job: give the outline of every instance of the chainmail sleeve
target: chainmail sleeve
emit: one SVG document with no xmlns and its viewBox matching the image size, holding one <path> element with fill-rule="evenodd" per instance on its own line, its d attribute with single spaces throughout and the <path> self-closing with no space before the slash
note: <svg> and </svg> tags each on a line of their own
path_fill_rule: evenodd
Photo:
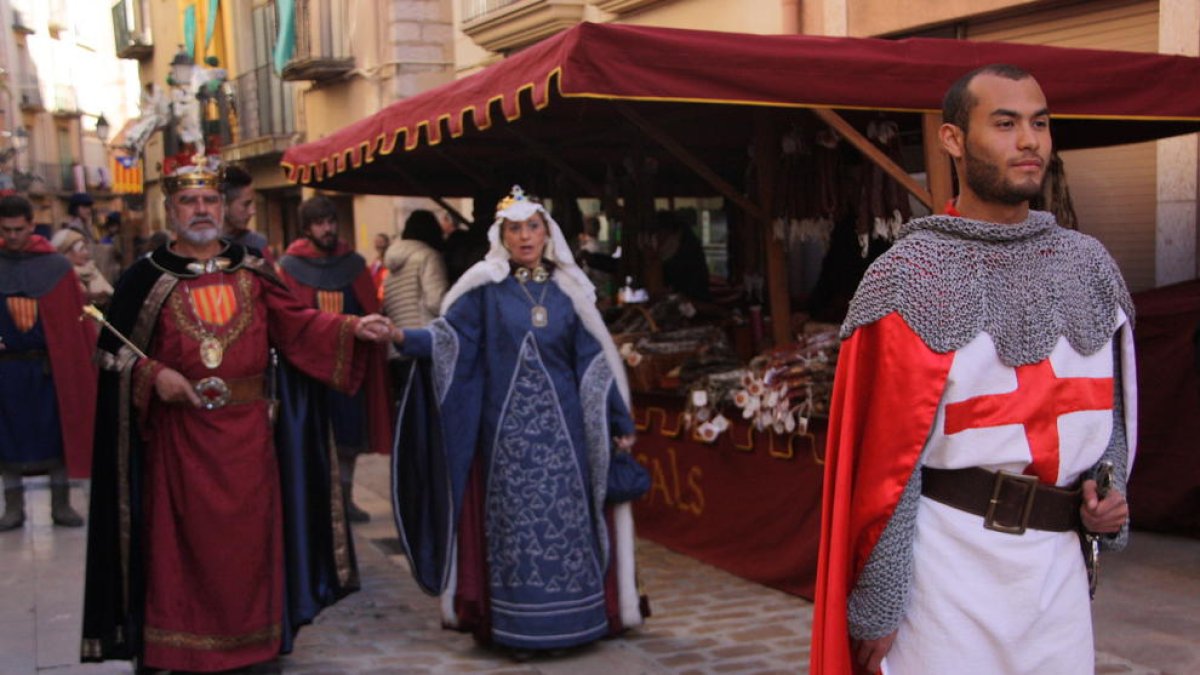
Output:
<svg viewBox="0 0 1200 675">
<path fill-rule="evenodd" d="M 1113 488 L 1123 495 L 1127 495 L 1128 442 L 1125 421 L 1125 414 L 1123 380 L 1119 342 L 1118 337 L 1113 344 L 1114 363 L 1113 378 L 1114 392 L 1112 433 L 1107 447 L 1101 458 L 1101 462 L 1110 461 L 1114 467 Z M 1129 523 L 1128 519 L 1119 532 L 1111 535 L 1100 537 L 1101 546 L 1106 550 L 1121 551 L 1127 546 L 1129 538 Z"/>
<path fill-rule="evenodd" d="M 921 462 L 918 462 L 903 491 L 892 516 L 871 553 L 848 599 L 847 614 L 850 636 L 855 639 L 877 639 L 897 630 L 903 616 L 908 597 L 913 571 L 913 541 L 915 533 L 917 512 L 922 488 L 921 473 Z"/>
</svg>

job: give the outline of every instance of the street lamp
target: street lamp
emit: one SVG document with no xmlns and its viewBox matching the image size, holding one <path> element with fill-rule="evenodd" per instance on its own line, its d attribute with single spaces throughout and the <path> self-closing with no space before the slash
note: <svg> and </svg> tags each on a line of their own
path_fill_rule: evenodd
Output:
<svg viewBox="0 0 1200 675">
<path fill-rule="evenodd" d="M 96 120 L 95 129 L 96 135 L 97 137 L 103 145 L 107 145 L 110 131 L 111 130 L 110 125 L 103 113 L 100 113 Z"/>
<path fill-rule="evenodd" d="M 14 149 L 17 153 L 23 152 L 28 147 L 29 137 L 28 131 L 23 126 L 19 126 L 13 134 L 12 145 Z"/>
<path fill-rule="evenodd" d="M 179 50 L 172 59 L 171 66 L 171 76 L 175 85 L 184 87 L 186 88 L 190 86 L 195 65 L 192 58 L 186 51 L 181 44 Z"/>
</svg>

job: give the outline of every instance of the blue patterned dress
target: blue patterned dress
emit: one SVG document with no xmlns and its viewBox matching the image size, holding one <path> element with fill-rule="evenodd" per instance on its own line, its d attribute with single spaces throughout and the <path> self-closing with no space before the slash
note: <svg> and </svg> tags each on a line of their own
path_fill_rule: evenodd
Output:
<svg viewBox="0 0 1200 675">
<path fill-rule="evenodd" d="M 460 513 L 472 463 L 481 462 L 485 566 L 483 574 L 490 610 L 490 640 L 516 648 L 549 649 L 588 643 L 612 631 L 605 605 L 605 582 L 611 557 L 603 504 L 612 436 L 634 433 L 632 418 L 621 397 L 599 342 L 580 322 L 570 299 L 553 279 L 544 283 L 529 282 L 524 290 L 513 276 L 466 291 L 429 329 L 405 331 L 404 353 L 431 359 L 433 396 L 437 402 L 455 524 Z M 530 315 L 536 300 L 548 310 L 549 325 L 535 328 Z"/>
</svg>

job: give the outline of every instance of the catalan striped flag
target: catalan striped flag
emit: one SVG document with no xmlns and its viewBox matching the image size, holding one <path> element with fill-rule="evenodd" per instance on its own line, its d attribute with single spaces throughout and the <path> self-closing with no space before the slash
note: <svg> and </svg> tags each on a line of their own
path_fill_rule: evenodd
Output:
<svg viewBox="0 0 1200 675">
<path fill-rule="evenodd" d="M 20 332 L 24 333 L 30 331 L 36 324 L 38 317 L 37 299 L 20 296 L 10 296 L 6 299 L 8 312 L 13 319 L 15 325 Z"/>
<path fill-rule="evenodd" d="M 344 291 L 337 291 L 317 290 L 317 307 L 323 311 L 341 314 L 344 310 Z"/>
<path fill-rule="evenodd" d="M 225 284 L 215 284 L 191 289 L 191 300 L 197 316 L 202 321 L 211 325 L 222 326 L 229 322 L 238 311 L 238 302 L 231 285 Z"/>
</svg>

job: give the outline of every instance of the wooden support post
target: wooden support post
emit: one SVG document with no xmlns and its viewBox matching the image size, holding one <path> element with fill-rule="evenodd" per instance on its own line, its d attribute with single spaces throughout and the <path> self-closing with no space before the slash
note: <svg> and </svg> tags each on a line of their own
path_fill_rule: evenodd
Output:
<svg viewBox="0 0 1200 675">
<path fill-rule="evenodd" d="M 830 108 L 813 108 L 813 112 L 874 163 L 881 167 L 885 172 L 932 210 L 937 208 L 929 191 L 909 176 L 906 172 L 842 117 Z"/>
<path fill-rule="evenodd" d="M 623 101 L 616 101 L 612 104 L 622 115 L 686 166 L 691 169 L 719 193 L 738 205 L 754 218 L 764 219 L 767 217 L 764 209 L 750 200 L 689 151 L 680 143 L 665 133 Z"/>
<path fill-rule="evenodd" d="M 772 326 L 771 332 L 775 346 L 781 346 L 792 342 L 790 300 L 787 275 L 787 261 L 782 242 L 775 239 L 771 213 L 765 210 L 755 218 L 760 229 L 764 249 L 766 286 Z M 777 121 L 769 110 L 759 109 L 754 112 L 755 125 L 754 148 L 759 203 L 765 205 L 773 204 L 780 150 L 780 144 Z"/>
<path fill-rule="evenodd" d="M 939 131 L 942 122 L 941 113 L 924 113 L 923 118 L 923 142 L 927 181 L 933 204 L 932 211 L 937 214 L 953 197 L 952 168 L 950 158 L 941 146 Z"/>
</svg>

